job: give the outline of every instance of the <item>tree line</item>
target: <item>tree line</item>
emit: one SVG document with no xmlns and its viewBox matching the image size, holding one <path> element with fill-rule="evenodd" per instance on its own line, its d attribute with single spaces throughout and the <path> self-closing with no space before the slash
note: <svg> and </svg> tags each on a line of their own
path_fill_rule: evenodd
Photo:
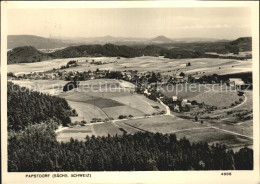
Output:
<svg viewBox="0 0 260 184">
<path fill-rule="evenodd" d="M 7 86 L 8 116 L 7 114 L 8 122 L 8 130 L 20 130 L 31 124 L 35 124 L 44 122 L 47 123 L 51 120 L 63 125 L 63 126 L 67 126 L 71 121 L 70 117 L 72 110 L 65 99 L 54 96 L 49 95 L 34 91 L 32 91 L 24 87 L 21 87 L 10 82 L 8 82 Z"/>
<path fill-rule="evenodd" d="M 38 124 L 29 126 L 23 130 L 9 133 L 8 142 L 8 171 L 13 172 L 60 171 L 144 171 L 161 170 L 161 171 L 174 170 L 249 170 L 253 169 L 253 150 L 246 147 L 235 153 L 227 148 L 223 145 L 218 144 L 210 146 L 206 143 L 192 143 L 184 137 L 178 141 L 175 134 L 145 133 L 140 132 L 133 135 L 129 134 L 123 134 L 122 136 L 92 137 L 87 136 L 85 141 L 79 141 L 71 138 L 70 142 L 57 142 L 55 134 L 49 126 L 45 124 Z"/>
</svg>

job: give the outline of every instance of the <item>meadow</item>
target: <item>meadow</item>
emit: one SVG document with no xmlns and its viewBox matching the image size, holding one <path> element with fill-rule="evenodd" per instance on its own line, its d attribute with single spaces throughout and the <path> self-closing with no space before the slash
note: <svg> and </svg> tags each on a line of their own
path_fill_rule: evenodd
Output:
<svg viewBox="0 0 260 184">
<path fill-rule="evenodd" d="M 166 109 L 159 103 L 151 100 L 139 94 L 134 94 L 129 91 L 129 87 L 132 88 L 131 84 L 125 81 L 120 81 L 112 79 L 96 79 L 82 82 L 78 88 L 72 90 L 67 92 L 63 92 L 62 89 L 63 85 L 65 85 L 66 81 L 54 80 L 35 80 L 31 81 L 25 80 L 21 80 L 13 81 L 14 83 L 30 88 L 30 89 L 46 93 L 52 91 L 52 95 L 54 94 L 66 99 L 71 107 L 77 111 L 78 116 L 74 117 L 71 117 L 72 121 L 80 121 L 84 120 L 90 122 L 94 118 L 99 118 L 102 120 L 109 118 L 117 119 L 121 115 L 127 116 L 131 115 L 135 117 L 144 116 L 148 114 L 158 113 Z M 84 89 L 85 85 L 89 87 L 89 89 Z M 56 87 L 53 89 L 51 88 Z"/>
<path fill-rule="evenodd" d="M 207 105 L 214 106 L 219 107 L 217 108 L 222 108 L 227 107 L 225 108 L 231 107 L 231 104 L 235 104 L 236 101 L 239 101 L 239 99 L 245 100 L 243 96 L 239 96 L 238 97 L 237 92 L 203 92 L 205 93 L 196 96 L 192 98 L 190 98 L 191 101 L 195 100 L 196 101 L 199 103 L 203 103 Z"/>
<path fill-rule="evenodd" d="M 221 123 L 217 124 L 213 124 L 205 121 L 202 125 L 200 122 L 196 122 L 171 116 L 160 116 L 157 117 L 138 119 L 116 122 L 117 125 L 124 128 L 127 132 L 129 129 L 129 133 L 134 133 L 141 130 L 156 133 L 156 132 L 165 133 L 170 133 L 176 134 L 177 138 L 181 138 L 185 137 L 191 141 L 195 143 L 200 142 L 206 142 L 211 145 L 214 144 L 219 143 L 225 144 L 229 148 L 240 148 L 246 145 L 251 147 L 253 143 L 252 134 L 252 122 L 244 123 L 240 125 L 230 125 Z M 137 128 L 134 130 L 132 129 Z"/>
<path fill-rule="evenodd" d="M 251 71 L 252 67 L 252 60 L 243 61 L 239 60 L 231 59 L 209 58 L 203 58 L 181 59 L 170 59 L 161 57 L 143 56 L 142 57 L 130 58 L 122 58 L 118 59 L 115 57 L 85 57 L 77 58 L 57 59 L 45 61 L 34 63 L 24 63 L 8 65 L 8 72 L 12 72 L 15 74 L 22 74 L 27 73 L 44 71 L 51 70 L 54 68 L 59 68 L 63 65 L 66 65 L 68 61 L 73 60 L 77 60 L 79 65 L 78 67 L 68 68 L 63 70 L 70 71 L 86 71 L 90 70 L 93 71 L 98 68 L 101 70 L 113 70 L 117 71 L 134 70 L 138 70 L 138 72 L 159 71 L 163 73 L 170 74 L 178 72 L 184 72 L 188 74 L 195 74 L 199 76 L 204 75 L 209 75 L 214 73 L 219 74 L 226 74 L 233 73 L 246 72 Z M 93 59 L 96 63 L 100 61 L 106 63 L 101 65 L 90 64 Z M 186 63 L 190 62 L 192 66 L 186 67 Z M 23 71 L 19 70 L 22 66 Z"/>
<path fill-rule="evenodd" d="M 70 141 L 71 137 L 75 138 L 73 139 L 78 139 L 79 141 L 84 140 L 87 135 L 92 136 L 94 132 L 93 127 L 91 126 L 79 126 L 75 127 L 66 129 L 61 132 L 57 133 L 57 135 L 56 139 L 61 142 L 61 141 L 66 142 Z"/>
<path fill-rule="evenodd" d="M 253 140 L 249 138 L 238 135 L 232 134 L 227 132 L 212 128 L 208 128 L 206 129 L 199 129 L 189 130 L 185 130 L 178 132 L 175 133 L 178 139 L 179 138 L 185 137 L 188 139 L 192 142 L 196 143 L 199 142 L 206 142 L 211 145 L 214 144 L 224 144 L 229 148 L 240 148 L 246 146 L 244 145 L 250 146 L 253 144 Z"/>
<path fill-rule="evenodd" d="M 141 119 L 137 119 L 122 121 L 121 123 L 142 129 L 143 130 L 156 133 L 156 132 L 165 133 L 173 133 L 179 131 L 179 130 L 197 128 L 203 128 L 204 126 L 198 123 L 176 117 L 165 115 L 166 116 L 150 117 L 152 118 L 149 117 Z"/>
<path fill-rule="evenodd" d="M 166 96 L 171 98 L 173 96 L 177 96 L 178 98 L 187 99 L 191 101 L 195 100 L 199 103 L 203 103 L 203 101 L 205 105 L 209 105 L 219 107 L 230 107 L 232 103 L 234 103 L 240 99 L 240 98 L 244 99 L 243 95 L 242 97 L 238 96 L 236 91 L 225 85 L 209 84 L 188 84 L 184 84 L 170 85 L 162 87 L 161 92 Z"/>
</svg>

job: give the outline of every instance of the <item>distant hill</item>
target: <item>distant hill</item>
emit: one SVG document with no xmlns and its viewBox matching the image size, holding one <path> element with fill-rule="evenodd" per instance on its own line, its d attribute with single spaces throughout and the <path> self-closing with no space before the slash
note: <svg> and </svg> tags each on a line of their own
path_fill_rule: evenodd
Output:
<svg viewBox="0 0 260 184">
<path fill-rule="evenodd" d="M 144 42 L 148 39 L 144 38 L 126 37 L 116 37 L 108 35 L 107 36 L 99 37 L 78 37 L 70 38 L 66 37 L 62 38 L 65 42 L 67 42 L 79 45 L 88 44 L 109 44 L 107 43 L 114 44 L 125 44 L 142 43 Z"/>
<path fill-rule="evenodd" d="M 21 63 L 26 63 L 39 62 L 45 60 L 51 59 L 51 58 L 47 53 L 43 53 L 34 48 L 35 47 L 29 46 L 25 46 L 23 47 L 18 47 L 11 50 L 7 52 L 7 56 L 8 64 Z"/>
<path fill-rule="evenodd" d="M 50 53 L 44 53 L 31 46 L 18 47 L 11 50 L 7 53 L 8 64 L 20 63 L 24 63 L 39 62 L 45 60 L 53 59 L 58 58 L 67 58 L 80 57 L 97 56 L 118 57 L 116 56 L 129 58 L 141 56 L 142 54 L 140 49 L 130 47 L 122 45 L 104 44 L 106 45 L 89 45 L 73 46 L 67 47 L 67 48 Z"/>
<path fill-rule="evenodd" d="M 155 45 L 161 44 L 184 43 L 190 43 L 213 42 L 228 42 L 228 40 L 224 40 L 208 38 L 178 38 L 171 39 L 166 37 L 162 35 L 152 39 L 147 38 L 125 37 L 117 37 L 108 35 L 101 37 L 60 37 L 46 38 L 38 36 L 30 35 L 8 35 L 7 41 L 8 49 L 12 49 L 17 47 L 28 46 L 32 46 L 38 49 L 54 49 L 66 47 L 76 45 L 86 45 L 95 44 L 93 45 L 99 44 L 103 45 L 105 44 L 128 45 L 132 45 L 141 44 L 145 45 L 152 44 L 157 44 Z"/>
<path fill-rule="evenodd" d="M 28 46 L 32 46 L 36 48 L 37 49 L 51 49 L 65 47 L 72 45 L 71 43 L 67 43 L 62 40 L 46 38 L 32 35 L 8 35 L 7 40 L 7 47 L 8 49 L 12 49 L 17 47 Z"/>
<path fill-rule="evenodd" d="M 133 48 L 128 46 L 120 45 L 108 44 L 104 44 L 106 45 L 89 45 L 73 46 L 51 53 L 50 54 L 51 57 L 58 58 L 80 57 L 95 56 L 97 56 L 117 57 L 117 56 L 129 58 L 134 57 L 141 56 L 141 53 L 139 49 Z"/>
<path fill-rule="evenodd" d="M 166 43 L 171 43 L 174 41 L 166 37 L 161 35 L 162 36 L 159 36 L 155 38 L 148 41 L 150 43 L 159 43 L 157 44 Z"/>
<path fill-rule="evenodd" d="M 229 46 L 230 45 L 238 47 L 239 51 L 251 51 L 252 49 L 252 37 L 241 37 L 233 41 L 229 42 Z"/>
<path fill-rule="evenodd" d="M 164 42 L 163 44 L 146 44 L 144 45 L 140 44 L 130 46 L 122 45 L 109 44 L 101 45 L 88 45 L 70 46 L 66 48 L 50 53 L 43 53 L 31 46 L 18 47 L 12 50 L 8 51 L 8 64 L 19 63 L 39 62 L 40 61 L 58 58 L 90 57 L 104 56 L 105 57 L 124 57 L 129 58 L 138 57 L 143 55 L 150 56 L 162 56 L 173 59 L 180 58 L 189 58 L 210 57 L 203 54 L 206 52 L 229 53 L 236 53 L 242 51 L 252 51 L 252 38 L 240 38 L 230 42 L 222 41 L 224 42 L 214 42 L 192 43 L 166 43 L 164 41 L 169 41 L 167 37 L 159 36 L 155 40 Z"/>
</svg>

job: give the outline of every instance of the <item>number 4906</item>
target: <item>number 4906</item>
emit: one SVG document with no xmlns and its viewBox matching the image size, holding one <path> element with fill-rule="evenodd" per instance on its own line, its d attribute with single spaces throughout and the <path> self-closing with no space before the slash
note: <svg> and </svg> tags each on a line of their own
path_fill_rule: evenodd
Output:
<svg viewBox="0 0 260 184">
<path fill-rule="evenodd" d="M 232 175 L 231 172 L 222 172 L 221 175 L 224 176 L 231 176 Z"/>
</svg>

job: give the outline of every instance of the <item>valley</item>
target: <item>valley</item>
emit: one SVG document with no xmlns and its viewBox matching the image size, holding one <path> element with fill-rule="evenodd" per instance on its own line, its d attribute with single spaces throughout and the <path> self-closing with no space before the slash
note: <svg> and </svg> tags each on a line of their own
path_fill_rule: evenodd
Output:
<svg viewBox="0 0 260 184">
<path fill-rule="evenodd" d="M 184 137 L 195 143 L 201 142 L 206 142 L 210 144 L 225 144 L 228 148 L 232 148 L 236 150 L 246 145 L 251 147 L 253 143 L 252 139 L 253 135 L 252 119 L 246 121 L 238 120 L 235 115 L 241 112 L 248 112 L 252 111 L 252 92 L 248 90 L 242 98 L 238 96 L 236 90 L 230 88 L 223 84 L 203 84 L 179 81 L 176 85 L 169 84 L 158 90 L 168 98 L 175 96 L 181 99 L 185 99 L 205 104 L 207 106 L 202 108 L 192 105 L 188 112 L 175 112 L 171 106 L 169 107 L 157 100 L 151 100 L 143 94 L 137 93 L 135 83 L 119 79 L 110 79 L 94 75 L 90 80 L 80 81 L 78 87 L 66 92 L 63 91 L 63 87 L 67 82 L 64 80 L 54 79 L 42 79 L 42 76 L 52 76 L 58 72 L 75 74 L 86 71 L 117 71 L 127 75 L 133 76 L 133 72 L 139 77 L 147 75 L 147 73 L 152 72 L 160 73 L 164 82 L 168 81 L 170 76 L 174 76 L 182 72 L 187 76 L 198 78 L 205 75 L 211 75 L 216 74 L 220 75 L 236 73 L 251 72 L 252 61 L 248 60 L 244 61 L 232 59 L 208 58 L 182 59 L 172 59 L 160 57 L 143 56 L 138 58 L 96 57 L 87 57 L 60 59 L 51 60 L 34 63 L 27 63 L 13 64 L 8 66 L 8 72 L 12 72 L 18 78 L 8 79 L 15 84 L 37 91 L 66 99 L 69 105 L 77 111 L 77 116 L 70 117 L 74 125 L 57 133 L 57 140 L 68 142 L 72 138 L 80 140 L 84 140 L 86 136 L 106 136 L 123 135 L 124 133 L 133 134 L 137 132 L 148 132 L 168 134 L 173 133 L 180 139 Z M 65 65 L 71 60 L 77 61 L 77 66 L 71 68 L 59 69 L 61 66 Z M 25 76 L 39 73 L 39 79 L 26 79 L 22 77 Z M 232 107 L 231 104 L 239 100 L 243 101 L 239 107 Z M 199 114 L 199 121 L 194 121 L 195 114 Z M 208 106 L 217 108 L 215 110 L 207 111 Z M 196 90 L 191 91 L 189 90 L 192 85 Z M 186 67 L 186 63 L 190 63 L 190 66 Z M 83 120 L 86 124 L 80 125 Z M 98 65 L 95 63 L 103 63 Z M 176 88 L 178 84 L 179 89 Z"/>
</svg>

